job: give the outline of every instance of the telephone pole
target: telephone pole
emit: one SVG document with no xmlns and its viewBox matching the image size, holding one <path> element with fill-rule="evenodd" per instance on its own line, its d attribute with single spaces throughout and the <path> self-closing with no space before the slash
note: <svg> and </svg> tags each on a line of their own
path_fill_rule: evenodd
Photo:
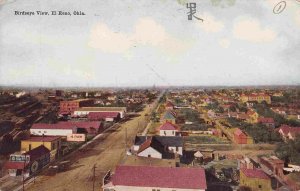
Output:
<svg viewBox="0 0 300 191">
<path fill-rule="evenodd" d="M 127 155 L 127 127 L 125 127 L 125 155 Z"/>
<path fill-rule="evenodd" d="M 95 169 L 97 168 L 96 165 L 97 164 L 94 164 L 93 169 L 93 191 L 95 190 Z"/>
</svg>

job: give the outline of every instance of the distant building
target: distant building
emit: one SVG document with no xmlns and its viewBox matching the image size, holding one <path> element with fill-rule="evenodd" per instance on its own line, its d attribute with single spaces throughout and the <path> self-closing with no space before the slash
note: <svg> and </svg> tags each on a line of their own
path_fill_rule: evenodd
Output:
<svg viewBox="0 0 300 191">
<path fill-rule="evenodd" d="M 169 122 L 175 124 L 176 124 L 176 113 L 170 110 L 169 110 L 165 112 L 162 118 L 162 121 L 160 122 L 164 123 Z"/>
<path fill-rule="evenodd" d="M 247 135 L 242 131 L 238 128 L 236 128 L 233 133 L 234 142 L 237 144 L 253 144 L 253 139 Z"/>
<path fill-rule="evenodd" d="M 108 121 L 112 122 L 115 121 L 119 121 L 120 119 L 120 113 L 118 112 L 89 112 L 87 116 L 88 120 L 93 121 Z"/>
<path fill-rule="evenodd" d="M 258 123 L 264 124 L 266 126 L 273 128 L 275 128 L 275 123 L 273 118 L 265 118 L 262 117 L 258 118 Z"/>
<path fill-rule="evenodd" d="M 253 124 L 258 122 L 259 115 L 258 114 L 258 113 L 251 109 L 252 110 L 250 110 L 246 113 L 248 117 L 246 120 L 248 123 L 252 123 Z"/>
<path fill-rule="evenodd" d="M 161 136 L 176 136 L 178 133 L 179 129 L 180 128 L 170 122 L 167 122 L 165 123 L 159 127 L 160 135 Z"/>
<path fill-rule="evenodd" d="M 265 174 L 262 170 L 254 169 L 240 169 L 240 187 L 247 187 L 251 189 L 253 191 L 270 191 L 272 190 L 271 185 L 271 180 L 269 176 Z"/>
<path fill-rule="evenodd" d="M 291 127 L 287 125 L 284 125 L 280 126 L 278 131 L 283 138 L 284 140 L 288 140 L 289 139 L 293 140 L 297 137 L 296 136 L 300 135 L 300 127 Z"/>
<path fill-rule="evenodd" d="M 90 99 L 78 99 L 76 100 L 70 100 L 60 101 L 60 107 L 59 114 L 62 115 L 68 115 L 73 114 L 74 111 L 80 107 L 84 107 L 91 106 L 94 104 L 94 101 Z"/>
<path fill-rule="evenodd" d="M 174 168 L 166 167 L 142 166 L 117 166 L 115 172 L 112 176 L 105 176 L 103 184 L 103 191 L 142 191 L 181 191 L 203 191 L 207 189 L 206 179 L 205 172 L 203 168 L 194 168 L 178 167 Z"/>
<path fill-rule="evenodd" d="M 126 107 L 82 107 L 74 110 L 73 117 L 87 117 L 90 112 L 97 113 L 117 112 L 120 114 L 120 118 L 124 118 L 125 116 L 126 111 L 127 111 Z"/>
<path fill-rule="evenodd" d="M 272 157 L 260 157 L 259 159 L 260 163 L 264 165 L 274 173 L 274 174 L 278 176 L 282 176 L 283 175 L 284 161 L 281 160 L 275 156 L 270 156 Z"/>
<path fill-rule="evenodd" d="M 60 122 L 53 124 L 39 123 L 33 124 L 30 130 L 31 135 L 35 135 L 40 136 L 44 135 L 45 136 L 58 136 L 67 137 L 68 135 L 75 134 L 89 134 L 94 135 L 98 133 L 102 127 L 102 123 L 99 121 L 67 121 L 65 122 Z"/>
<path fill-rule="evenodd" d="M 165 106 L 165 109 L 168 110 L 173 110 L 174 109 L 174 105 L 169 101 L 168 101 Z"/>
<path fill-rule="evenodd" d="M 249 95 L 242 94 L 240 97 L 240 99 L 243 103 L 248 102 L 253 102 L 262 103 L 264 101 L 269 104 L 271 104 L 271 96 L 268 95 L 264 93 L 260 93 L 256 94 L 252 93 L 254 94 L 247 94 Z"/>
</svg>

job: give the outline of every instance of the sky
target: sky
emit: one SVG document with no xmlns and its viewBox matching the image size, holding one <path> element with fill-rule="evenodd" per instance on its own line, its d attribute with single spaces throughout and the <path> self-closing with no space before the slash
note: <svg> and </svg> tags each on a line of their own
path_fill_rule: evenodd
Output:
<svg viewBox="0 0 300 191">
<path fill-rule="evenodd" d="M 274 14 L 280 7 L 273 8 L 282 0 L 141 0 L 108 1 L 90 0 L 81 1 L 77 0 L 54 0 L 50 1 L 42 0 L 0 0 L 0 85 L 13 86 L 64 87 L 82 87 L 163 86 L 228 86 L 251 85 L 300 85 L 300 0 L 285 0 L 285 9 L 278 14 Z M 204 22 L 196 19 L 188 20 L 186 3 L 197 3 L 195 16 L 202 18 Z M 71 15 L 51 15 L 51 11 L 71 12 Z M 35 15 L 16 15 L 15 11 L 35 12 Z M 37 11 L 49 12 L 49 15 L 37 15 Z M 86 15 L 73 15 L 73 11 L 81 11 Z"/>
</svg>

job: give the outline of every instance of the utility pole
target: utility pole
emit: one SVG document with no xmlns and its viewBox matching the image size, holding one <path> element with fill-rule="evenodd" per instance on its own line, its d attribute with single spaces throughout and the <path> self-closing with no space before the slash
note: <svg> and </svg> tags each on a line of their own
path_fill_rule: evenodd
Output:
<svg viewBox="0 0 300 191">
<path fill-rule="evenodd" d="M 95 190 L 95 174 L 96 164 L 94 164 L 93 169 L 93 191 Z"/>
<path fill-rule="evenodd" d="M 127 127 L 125 127 L 125 156 L 127 153 Z"/>
<path fill-rule="evenodd" d="M 23 175 L 22 180 L 23 178 L 22 183 L 22 190 L 25 191 L 25 173 L 26 159 L 26 153 L 25 155 L 25 159 L 23 165 Z"/>
</svg>

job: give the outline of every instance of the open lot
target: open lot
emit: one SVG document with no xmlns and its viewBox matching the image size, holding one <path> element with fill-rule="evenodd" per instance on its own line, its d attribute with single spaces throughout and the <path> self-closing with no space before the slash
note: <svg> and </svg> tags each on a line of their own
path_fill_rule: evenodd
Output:
<svg viewBox="0 0 300 191">
<path fill-rule="evenodd" d="M 140 112 L 138 116 L 122 124 L 116 129 L 112 129 L 110 133 L 106 133 L 86 148 L 69 156 L 68 160 L 71 160 L 71 165 L 64 171 L 51 176 L 47 169 L 36 179 L 35 183 L 30 183 L 26 189 L 26 190 L 37 191 L 43 190 L 44 191 L 77 191 L 92 190 L 93 186 L 93 166 L 96 165 L 95 174 L 95 190 L 100 190 L 102 182 L 102 178 L 108 170 L 112 169 L 118 164 L 123 162 L 125 155 L 125 144 L 126 130 L 127 134 L 128 146 L 132 145 L 135 136 L 139 129 L 139 123 L 145 119 L 144 115 L 150 112 L 150 107 L 146 107 L 144 111 Z"/>
</svg>

